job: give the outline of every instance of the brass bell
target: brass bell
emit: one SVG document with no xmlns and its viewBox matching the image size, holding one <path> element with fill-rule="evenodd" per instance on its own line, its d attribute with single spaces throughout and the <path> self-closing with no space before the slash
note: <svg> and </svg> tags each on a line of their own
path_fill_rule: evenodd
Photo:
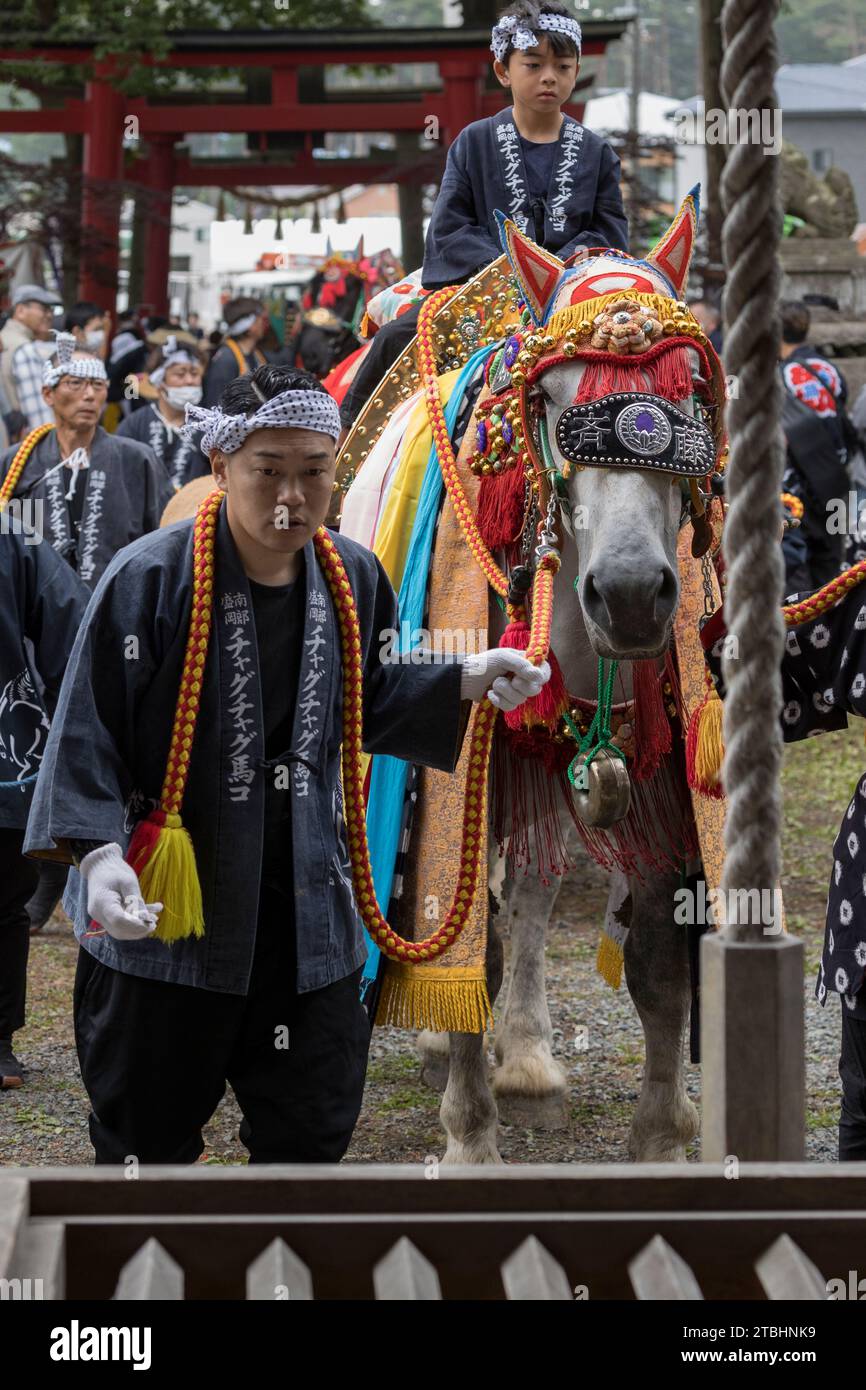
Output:
<svg viewBox="0 0 866 1390">
<path fill-rule="evenodd" d="M 605 748 L 600 748 L 595 754 L 591 762 L 586 766 L 584 754 L 578 758 L 574 778 L 574 801 L 576 813 L 585 824 L 607 829 L 626 816 L 630 807 L 630 781 L 625 762 Z"/>
</svg>

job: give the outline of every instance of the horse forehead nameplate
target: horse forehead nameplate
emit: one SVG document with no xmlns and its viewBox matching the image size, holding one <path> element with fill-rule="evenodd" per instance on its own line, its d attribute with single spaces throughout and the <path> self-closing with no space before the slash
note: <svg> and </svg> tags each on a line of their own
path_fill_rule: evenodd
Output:
<svg viewBox="0 0 866 1390">
<path fill-rule="evenodd" d="M 700 477 L 712 472 L 715 464 L 715 443 L 709 427 L 687 415 L 663 397 L 637 392 L 611 393 L 592 402 L 567 408 L 561 415 L 556 427 L 556 439 L 562 455 L 572 462 L 592 466 L 636 468 Z"/>
</svg>

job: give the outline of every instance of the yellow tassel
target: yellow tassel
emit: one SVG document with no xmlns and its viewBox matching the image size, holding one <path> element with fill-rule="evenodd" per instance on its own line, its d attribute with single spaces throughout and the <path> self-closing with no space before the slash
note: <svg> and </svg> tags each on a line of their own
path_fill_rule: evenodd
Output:
<svg viewBox="0 0 866 1390">
<path fill-rule="evenodd" d="M 598 972 L 609 986 L 615 989 L 619 989 L 621 985 L 624 960 L 623 946 L 607 934 L 603 933 L 600 940 L 597 953 L 596 967 Z"/>
<path fill-rule="evenodd" d="M 469 979 L 446 979 L 446 971 L 437 972 L 440 978 L 422 978 L 418 975 L 403 974 L 400 966 L 389 966 L 384 979 L 375 1021 L 378 1026 L 387 1025 L 410 1029 L 428 1029 L 439 1032 L 482 1033 L 493 1024 L 492 1011 L 484 977 Z"/>
<path fill-rule="evenodd" d="M 188 937 L 201 938 L 204 934 L 203 905 L 192 840 L 179 815 L 167 813 L 165 824 L 160 830 L 148 861 L 139 874 L 142 894 L 146 902 L 163 902 L 155 934 L 157 938 L 168 943 Z"/>
<path fill-rule="evenodd" d="M 696 785 L 701 789 L 719 786 L 724 752 L 722 736 L 723 704 L 714 688 L 698 714 L 698 723 L 694 765 Z"/>
</svg>

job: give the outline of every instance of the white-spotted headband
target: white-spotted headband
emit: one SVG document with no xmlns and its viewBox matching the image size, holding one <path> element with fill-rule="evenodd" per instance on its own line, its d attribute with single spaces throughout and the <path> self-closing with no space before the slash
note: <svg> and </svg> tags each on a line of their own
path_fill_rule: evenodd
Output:
<svg viewBox="0 0 866 1390">
<path fill-rule="evenodd" d="M 82 351 L 74 335 L 57 332 L 55 336 L 56 350 L 55 359 L 46 363 L 43 369 L 43 385 L 53 389 L 64 376 L 69 376 L 107 382 L 108 378 L 103 361 L 99 358 L 92 356 L 72 356 Z"/>
<path fill-rule="evenodd" d="M 266 400 L 253 415 L 227 414 L 218 407 L 211 408 L 187 405 L 185 419 L 185 433 L 200 429 L 204 431 L 200 443 L 201 451 L 208 456 L 215 449 L 231 454 L 241 448 L 248 436 L 260 428 L 294 428 L 312 430 L 330 435 L 336 443 L 341 431 L 339 410 L 333 398 L 325 391 L 297 389 L 285 391 L 271 400 Z"/>
<path fill-rule="evenodd" d="M 502 61 L 511 43 L 515 49 L 523 51 L 538 45 L 538 36 L 525 26 L 525 21 L 515 16 L 504 16 L 492 30 L 492 40 L 490 46 L 497 60 Z M 577 21 L 570 17 L 547 13 L 539 15 L 538 26 L 541 30 L 563 34 L 574 42 L 580 56 L 582 40 L 582 31 Z"/>
<path fill-rule="evenodd" d="M 175 336 L 171 335 L 165 341 L 162 348 L 163 360 L 158 367 L 149 376 L 151 384 L 158 386 L 162 384 L 167 368 L 175 364 L 194 365 L 199 365 L 199 360 L 192 350 L 185 344 L 179 345 Z"/>
</svg>

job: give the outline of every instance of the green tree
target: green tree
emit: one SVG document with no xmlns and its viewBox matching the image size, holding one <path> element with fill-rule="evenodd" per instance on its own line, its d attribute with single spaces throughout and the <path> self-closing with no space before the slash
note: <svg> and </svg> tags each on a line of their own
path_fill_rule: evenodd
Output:
<svg viewBox="0 0 866 1390">
<path fill-rule="evenodd" d="M 22 0 L 17 7 L 0 9 L 0 29 L 7 45 L 26 49 L 66 43 L 94 44 L 93 61 L 120 60 L 116 83 L 128 95 L 139 96 L 169 92 L 178 84 L 178 69 L 164 70 L 147 65 L 141 60 L 165 57 L 171 49 L 172 37 L 178 30 L 200 33 L 253 30 L 335 29 L 368 26 L 376 22 L 364 0 L 288 0 L 288 8 L 278 8 L 273 0 L 232 0 L 228 7 L 220 0 L 159 0 L 158 4 L 139 3 L 135 0 Z M 34 63 L 0 64 L 0 77 L 13 77 L 32 90 L 80 86 L 89 74 L 89 66 Z M 215 79 L 215 69 L 183 69 L 185 90 L 201 90 Z"/>
</svg>

